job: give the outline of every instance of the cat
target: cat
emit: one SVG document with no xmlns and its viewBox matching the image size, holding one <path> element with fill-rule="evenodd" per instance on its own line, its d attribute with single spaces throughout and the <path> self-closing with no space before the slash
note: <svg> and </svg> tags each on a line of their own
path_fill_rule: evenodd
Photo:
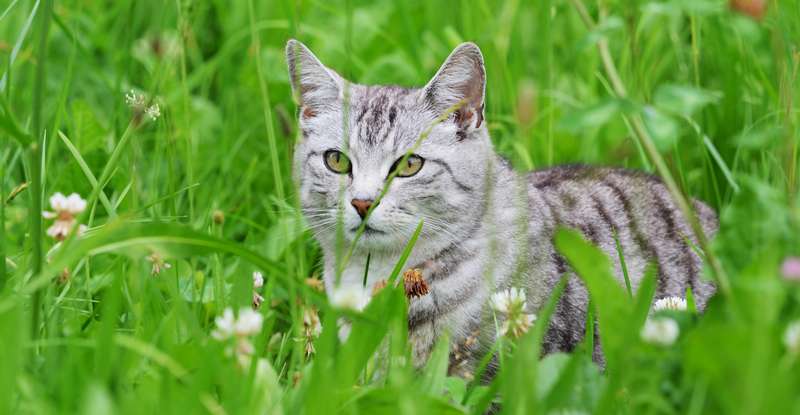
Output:
<svg viewBox="0 0 800 415">
<path fill-rule="evenodd" d="M 543 353 L 572 350 L 584 337 L 588 295 L 586 289 L 554 247 L 553 236 L 559 225 L 575 229 L 610 256 L 621 285 L 624 280 L 617 247 L 618 240 L 633 289 L 637 289 L 649 264 L 658 264 L 656 298 L 683 296 L 689 286 L 700 310 L 715 291 L 714 284 L 701 278 L 702 260 L 685 238 L 698 242 L 659 178 L 633 170 L 575 165 L 554 167 L 526 174 L 517 172 L 494 151 L 484 116 L 486 78 L 482 52 L 473 42 L 457 46 L 424 88 L 351 84 L 323 64 L 304 44 L 290 39 L 286 48 L 291 87 L 299 104 L 299 138 L 294 155 L 294 175 L 303 212 L 324 253 L 324 284 L 329 295 L 339 286 L 360 287 L 368 291 L 390 274 L 419 222 L 423 222 L 419 237 L 403 269 L 418 267 L 431 292 L 409 300 L 408 326 L 415 364 L 425 362 L 438 338 L 447 332 L 451 337 L 450 373 L 469 376 L 497 337 L 488 301 L 493 293 L 512 287 L 524 289 L 530 314 L 539 311 L 564 273 L 570 276 L 543 340 Z M 691 201 L 706 235 L 713 236 L 718 226 L 714 210 L 695 200 Z M 365 228 L 341 274 L 337 267 L 363 221 Z M 595 339 L 594 360 L 602 361 L 599 339 Z M 395 175 L 383 197 L 379 198 L 390 174 Z"/>
</svg>

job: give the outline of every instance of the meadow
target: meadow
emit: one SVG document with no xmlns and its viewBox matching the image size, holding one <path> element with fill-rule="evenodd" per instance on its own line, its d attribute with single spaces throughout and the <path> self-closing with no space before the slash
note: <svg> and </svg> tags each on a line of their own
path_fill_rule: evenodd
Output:
<svg viewBox="0 0 800 415">
<path fill-rule="evenodd" d="M 127 413 L 485 413 L 490 407 L 505 413 L 756 414 L 800 413 L 800 100 L 800 1 L 794 0 L 543 0 L 454 1 L 264 0 L 156 1 L 7 0 L 0 4 L 0 295 L 0 414 Z M 406 338 L 406 298 L 401 289 L 383 289 L 361 313 L 333 306 L 321 289 L 321 251 L 302 220 L 292 177 L 291 156 L 297 133 L 297 108 L 289 86 L 283 47 L 291 37 L 305 42 L 328 65 L 353 82 L 423 86 L 457 43 L 474 40 L 484 52 L 487 74 L 486 118 L 496 149 L 521 172 L 570 162 L 636 168 L 663 176 L 677 196 L 703 199 L 720 214 L 720 232 L 704 246 L 705 277 L 716 281 L 720 290 L 702 315 L 691 309 L 665 312 L 679 330 L 670 344 L 654 344 L 641 335 L 653 295 L 652 277 L 636 293 L 610 281 L 608 258 L 573 233 L 559 234 L 558 247 L 589 288 L 608 365 L 601 371 L 591 360 L 591 339 L 570 353 L 540 356 L 540 346 L 558 291 L 527 333 L 517 339 L 500 339 L 495 350 L 502 368 L 492 381 L 448 375 L 448 344 L 441 342 L 423 369 L 411 366 Z M 337 337 L 337 320 L 344 315 L 354 323 L 348 340 Z"/>
</svg>

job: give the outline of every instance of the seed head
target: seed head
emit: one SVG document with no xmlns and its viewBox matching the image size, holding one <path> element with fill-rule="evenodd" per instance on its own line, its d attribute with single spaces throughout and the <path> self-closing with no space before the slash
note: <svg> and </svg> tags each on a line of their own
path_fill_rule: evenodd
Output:
<svg viewBox="0 0 800 415">
<path fill-rule="evenodd" d="M 429 294 L 429 287 L 423 277 L 420 269 L 410 269 L 405 271 L 403 277 L 405 293 L 408 298 L 417 298 Z"/>
</svg>

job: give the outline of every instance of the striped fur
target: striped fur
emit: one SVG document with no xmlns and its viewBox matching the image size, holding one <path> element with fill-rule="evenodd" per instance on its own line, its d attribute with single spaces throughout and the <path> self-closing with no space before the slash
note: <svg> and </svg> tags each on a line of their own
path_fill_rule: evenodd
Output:
<svg viewBox="0 0 800 415">
<path fill-rule="evenodd" d="M 409 301 L 409 334 L 417 362 L 424 362 L 436 340 L 444 333 L 451 334 L 451 373 L 467 374 L 496 338 L 487 301 L 493 292 L 514 286 L 525 288 L 530 313 L 539 311 L 562 274 L 570 277 L 544 340 L 544 352 L 569 351 L 583 339 L 588 296 L 585 288 L 553 246 L 553 234 L 560 225 L 576 229 L 611 257 L 621 285 L 623 275 L 615 243 L 618 239 L 633 286 L 636 290 L 649 263 L 658 265 L 657 298 L 683 295 L 690 286 L 701 309 L 715 290 L 701 275 L 702 260 L 687 242 L 697 240 L 659 178 L 632 170 L 574 165 L 556 167 L 526 174 L 516 172 L 494 152 L 483 116 L 485 78 L 482 55 L 474 43 L 458 46 L 429 83 L 423 88 L 352 85 L 323 65 L 304 45 L 292 40 L 286 47 L 293 89 L 300 103 L 300 140 L 296 147 L 294 172 L 304 213 L 324 252 L 325 283 L 329 294 L 338 284 L 362 286 L 368 252 L 371 258 L 366 289 L 387 277 L 420 220 L 424 221 L 421 235 L 405 266 L 422 269 L 431 294 Z M 426 161 L 421 171 L 412 177 L 395 179 L 367 221 L 370 230 L 357 242 L 353 256 L 337 280 L 337 246 L 351 243 L 361 220 L 349 200 L 378 198 L 393 163 L 407 152 L 430 126 L 429 133 L 414 152 Z M 353 164 L 351 174 L 337 175 L 325 167 L 322 154 L 332 149 L 346 153 Z M 718 229 L 714 212 L 700 202 L 693 202 L 708 237 Z M 458 107 L 443 122 L 435 121 L 457 103 Z M 598 345 L 594 358 L 603 360 Z"/>
</svg>

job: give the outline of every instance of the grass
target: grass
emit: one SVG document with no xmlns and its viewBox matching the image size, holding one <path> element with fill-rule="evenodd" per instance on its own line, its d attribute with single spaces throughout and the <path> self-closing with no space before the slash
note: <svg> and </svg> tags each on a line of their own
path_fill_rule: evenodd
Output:
<svg viewBox="0 0 800 415">
<path fill-rule="evenodd" d="M 781 262 L 800 253 L 800 125 L 800 2 L 769 0 L 762 19 L 736 11 L 724 0 L 374 2 L 346 1 L 149 2 L 124 0 L 109 3 L 17 0 L 0 7 L 0 230 L 0 336 L 0 413 L 330 413 L 482 413 L 495 402 L 507 413 L 799 413 L 800 359 L 782 341 L 787 326 L 800 317 L 800 285 L 781 277 Z M 690 196 L 707 201 L 721 216 L 720 234 L 700 247 L 708 260 L 706 276 L 717 279 L 722 290 L 702 316 L 673 312 L 681 333 L 672 347 L 654 347 L 638 337 L 654 292 L 651 277 L 635 292 L 611 281 L 606 258 L 574 233 L 559 233 L 558 247 L 589 288 L 608 365 L 603 373 L 591 364 L 592 336 L 573 352 L 540 358 L 540 343 L 560 290 L 555 291 L 530 332 L 516 341 L 502 340 L 495 346 L 503 368 L 492 382 L 482 384 L 447 375 L 447 344 L 440 344 L 425 367 L 417 371 L 407 364 L 405 297 L 397 290 L 383 290 L 362 314 L 336 309 L 306 279 L 320 277 L 320 251 L 301 221 L 291 177 L 291 153 L 296 136 L 296 117 L 282 50 L 291 36 L 307 43 L 324 62 L 355 82 L 423 85 L 455 45 L 469 39 L 481 45 L 487 64 L 487 119 L 496 149 L 521 170 L 575 162 L 636 168 L 662 175 L 678 199 Z M 262 330 L 250 337 L 256 358 L 241 364 L 225 351 L 234 344 L 213 339 L 214 320 L 226 308 L 250 307 L 253 271 L 264 272 Z M 54 192 L 79 193 L 90 202 L 78 221 L 91 227 L 83 237 L 70 236 L 56 247 L 40 214 Z M 155 122 L 124 104 L 131 89 L 159 104 L 161 115 Z M 310 307 L 318 310 L 323 329 L 318 338 L 308 335 Z M 354 323 L 347 343 L 337 340 L 337 320 L 344 316 Z M 171 266 L 154 277 L 148 257 L 155 253 Z M 306 357 L 309 337 L 316 353 Z M 376 358 L 379 347 L 390 360 Z"/>
</svg>

